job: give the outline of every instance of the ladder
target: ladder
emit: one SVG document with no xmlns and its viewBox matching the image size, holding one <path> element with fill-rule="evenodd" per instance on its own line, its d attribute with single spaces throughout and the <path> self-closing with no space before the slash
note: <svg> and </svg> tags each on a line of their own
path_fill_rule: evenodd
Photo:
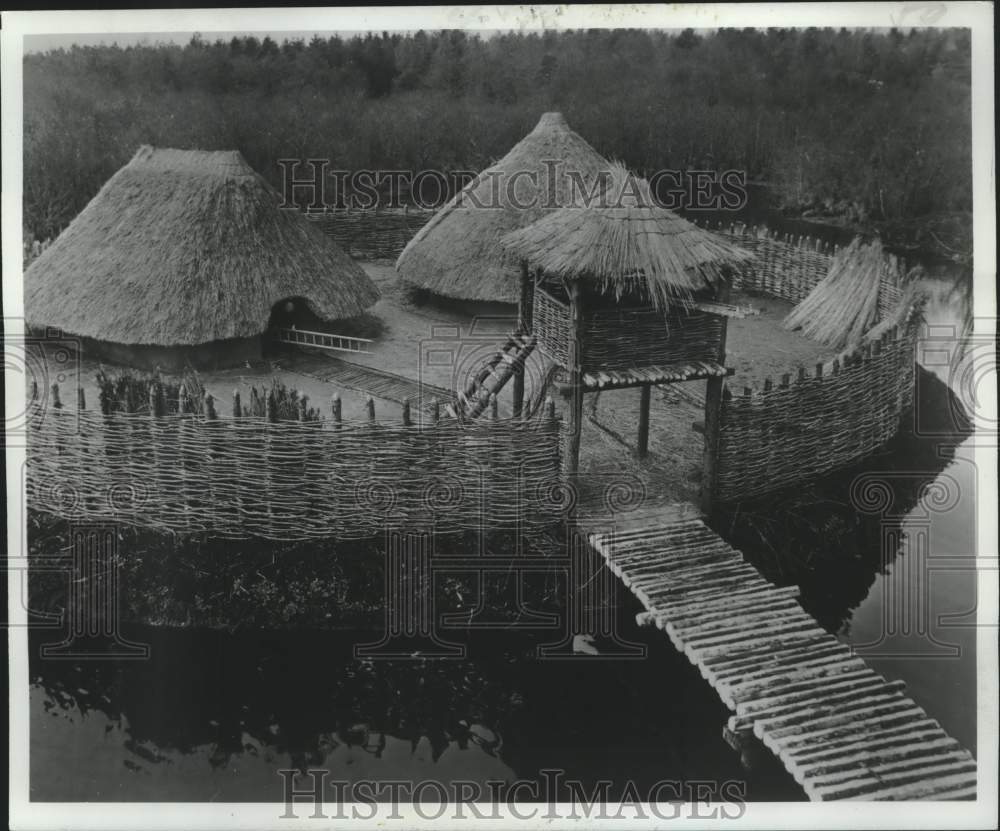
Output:
<svg viewBox="0 0 1000 831">
<path fill-rule="evenodd" d="M 518 372 L 522 371 L 527 358 L 535 348 L 536 339 L 532 333 L 512 332 L 503 346 L 468 382 L 464 389 L 456 390 L 456 400 L 446 408 L 447 415 L 457 419 L 476 419 L 488 408 L 492 396 L 498 394 L 512 377 Z"/>
<path fill-rule="evenodd" d="M 273 332 L 274 339 L 281 343 L 305 346 L 335 351 L 367 354 L 371 339 L 362 338 L 332 333 L 297 329 L 293 326 L 289 328 L 276 328 Z"/>
</svg>

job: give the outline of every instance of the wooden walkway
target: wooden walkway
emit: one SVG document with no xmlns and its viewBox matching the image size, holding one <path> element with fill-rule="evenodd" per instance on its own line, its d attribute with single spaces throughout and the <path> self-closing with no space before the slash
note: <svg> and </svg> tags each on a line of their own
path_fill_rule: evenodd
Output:
<svg viewBox="0 0 1000 831">
<path fill-rule="evenodd" d="M 904 683 L 880 677 L 846 646 L 819 626 L 798 604 L 798 587 L 779 588 L 766 581 L 744 557 L 707 527 L 694 508 L 678 506 L 664 515 L 646 512 L 610 533 L 600 532 L 598 517 L 583 517 L 582 530 L 592 523 L 589 541 L 645 607 L 639 621 L 659 626 L 698 669 L 733 713 L 727 728 L 737 736 L 754 735 L 775 754 L 812 800 L 947 800 L 976 798 L 976 761 L 904 692 Z"/>
</svg>

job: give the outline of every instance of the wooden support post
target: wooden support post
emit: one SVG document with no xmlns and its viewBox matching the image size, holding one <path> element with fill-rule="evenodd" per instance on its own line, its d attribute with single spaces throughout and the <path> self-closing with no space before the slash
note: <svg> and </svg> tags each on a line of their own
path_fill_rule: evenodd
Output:
<svg viewBox="0 0 1000 831">
<path fill-rule="evenodd" d="M 583 399 L 582 370 L 582 360 L 585 353 L 584 334 L 584 306 L 582 293 L 579 281 L 573 279 L 568 286 L 570 309 L 569 345 L 568 352 L 569 398 L 568 403 L 568 426 L 567 455 L 565 461 L 565 471 L 569 477 L 575 478 L 578 472 L 582 425 Z"/>
<path fill-rule="evenodd" d="M 339 429 L 342 423 L 342 403 L 340 395 L 338 393 L 334 393 L 331 400 L 331 406 L 333 422 L 336 429 Z"/>
<path fill-rule="evenodd" d="M 409 399 L 404 399 L 402 406 L 402 417 L 403 425 L 408 427 L 412 426 L 411 411 L 411 407 Z"/>
<path fill-rule="evenodd" d="M 640 458 L 644 458 L 648 452 L 649 426 L 651 391 L 651 385 L 645 384 L 640 387 L 640 403 L 637 448 L 637 453 Z"/>
<path fill-rule="evenodd" d="M 522 262 L 521 271 L 520 294 L 518 308 L 517 333 L 525 337 L 529 335 L 532 329 L 533 321 L 533 307 L 534 285 L 526 262 Z M 513 390 L 513 414 L 515 418 L 521 416 L 523 411 L 525 384 L 525 368 L 524 361 L 520 359 L 514 367 Z"/>
<path fill-rule="evenodd" d="M 78 388 L 78 410 L 86 410 L 86 405 L 84 388 L 82 386 Z"/>
<path fill-rule="evenodd" d="M 725 375 L 710 377 L 706 383 L 704 433 L 703 474 L 701 492 L 701 509 L 707 518 L 711 516 L 714 508 L 714 497 L 718 475 L 718 450 L 725 379 Z M 718 363 L 724 367 L 726 358 L 727 318 L 723 316 L 717 354 Z M 732 275 L 728 270 L 724 274 L 724 278 L 716 293 L 716 300 L 721 303 L 728 303 L 730 299 L 730 286 Z"/>
<path fill-rule="evenodd" d="M 366 406 L 368 419 L 368 423 L 373 426 L 376 424 L 375 409 L 375 403 L 372 396 L 368 396 L 366 400 Z"/>
<path fill-rule="evenodd" d="M 233 404 L 232 411 L 233 417 L 238 419 L 243 416 L 242 410 L 241 397 L 238 389 L 234 389 L 233 394 Z"/>
</svg>

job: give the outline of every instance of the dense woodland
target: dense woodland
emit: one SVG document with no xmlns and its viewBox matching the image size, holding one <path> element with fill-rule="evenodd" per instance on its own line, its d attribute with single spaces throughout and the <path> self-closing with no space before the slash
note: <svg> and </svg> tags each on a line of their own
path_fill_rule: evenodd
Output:
<svg viewBox="0 0 1000 831">
<path fill-rule="evenodd" d="M 249 37 L 214 42 L 197 36 L 187 44 L 75 47 L 25 56 L 24 95 L 25 232 L 37 238 L 56 235 L 142 143 L 185 148 L 238 149 L 259 172 L 278 184 L 278 158 L 328 157 L 337 169 L 479 170 L 503 154 L 533 126 L 541 112 L 557 108 L 602 153 L 646 174 L 662 168 L 744 169 L 750 181 L 766 183 L 787 212 L 841 217 L 856 222 L 910 222 L 971 212 L 970 38 L 968 30 L 746 30 L 716 32 L 609 30 L 475 36 L 458 31 L 314 38 L 308 42 Z"/>
</svg>

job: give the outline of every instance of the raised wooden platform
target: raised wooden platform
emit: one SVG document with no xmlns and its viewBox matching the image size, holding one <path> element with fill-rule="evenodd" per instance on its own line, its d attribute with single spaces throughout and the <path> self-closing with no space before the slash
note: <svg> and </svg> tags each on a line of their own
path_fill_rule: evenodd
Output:
<svg viewBox="0 0 1000 831">
<path fill-rule="evenodd" d="M 717 363 L 703 362 L 690 362 L 681 364 L 667 364 L 614 371 L 608 370 L 582 373 L 582 381 L 586 391 L 590 392 L 606 389 L 621 389 L 652 384 L 667 384 L 733 375 L 735 370 Z M 568 388 L 566 379 L 562 377 L 556 381 L 556 388 L 561 394 L 565 394 Z"/>
<path fill-rule="evenodd" d="M 614 533 L 590 532 L 589 541 L 646 608 L 639 622 L 656 624 L 701 672 L 733 713 L 726 730 L 736 737 L 756 736 L 776 755 L 812 800 L 946 800 L 975 798 L 977 777 L 975 759 L 904 693 L 904 683 L 879 676 L 846 645 L 820 627 L 798 604 L 798 587 L 779 588 L 766 581 L 744 557 L 707 527 L 693 507 L 678 506 L 662 512 L 647 512 L 619 525 Z M 582 517 L 582 529 L 598 527 L 599 517 Z"/>
</svg>

